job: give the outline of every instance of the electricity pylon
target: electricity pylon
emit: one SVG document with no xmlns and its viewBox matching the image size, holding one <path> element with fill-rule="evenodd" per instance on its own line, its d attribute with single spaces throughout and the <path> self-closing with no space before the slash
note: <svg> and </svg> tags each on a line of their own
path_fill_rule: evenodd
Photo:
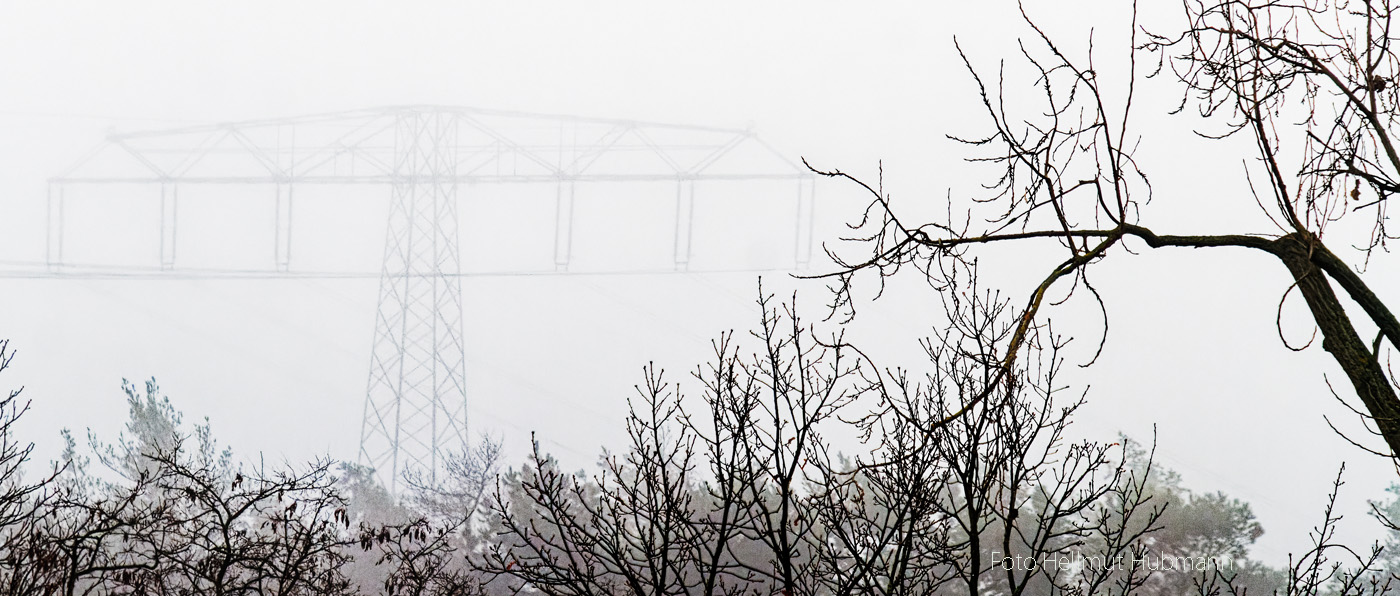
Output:
<svg viewBox="0 0 1400 596">
<path fill-rule="evenodd" d="M 674 183 L 674 270 L 690 268 L 694 204 L 706 181 L 791 181 L 795 189 L 795 261 L 801 267 L 811 259 L 813 175 L 767 146 L 751 131 L 441 106 L 408 106 L 112 135 L 74 166 L 49 181 L 47 267 L 55 276 L 84 270 L 64 258 L 66 193 L 73 185 L 136 184 L 160 189 L 160 270 L 175 274 L 178 238 L 179 193 L 194 185 L 239 185 L 266 188 L 275 197 L 273 267 L 279 277 L 303 276 L 291 267 L 294 188 L 305 184 L 388 185 L 391 197 L 358 458 L 392 489 L 410 469 L 435 479 L 447 454 L 467 446 L 465 360 L 457 202 L 458 189 L 492 183 L 552 185 L 555 194 L 554 267 L 567 272 L 571 258 L 575 190 L 581 184 Z"/>
<path fill-rule="evenodd" d="M 395 172 L 380 283 L 379 300 L 361 434 L 360 460 L 382 472 L 392 488 L 404 471 L 416 470 L 435 478 L 444 455 L 467 445 L 465 370 L 456 199 L 456 154 L 457 121 L 450 114 L 434 111 L 406 111 L 398 114 L 395 129 Z"/>
</svg>

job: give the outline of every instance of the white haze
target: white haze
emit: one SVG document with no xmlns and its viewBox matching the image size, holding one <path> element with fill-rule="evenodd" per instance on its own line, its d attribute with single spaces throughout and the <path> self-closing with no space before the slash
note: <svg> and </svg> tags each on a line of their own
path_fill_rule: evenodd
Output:
<svg viewBox="0 0 1400 596">
<path fill-rule="evenodd" d="M 407 104 L 440 104 L 753 128 L 782 152 L 873 179 L 882 159 L 885 188 L 899 201 L 933 200 L 978 188 L 947 133 L 977 134 L 982 120 L 971 83 L 953 49 L 953 34 L 983 68 L 1018 58 L 1013 39 L 1028 34 L 1007 2 L 965 3 L 710 2 L 687 5 L 649 2 L 320 2 L 210 3 L 124 2 L 4 3 L 0 15 L 0 261 L 29 263 L 44 259 L 44 183 L 108 132 Z M 42 460 L 56 456 L 60 427 L 114 436 L 125 415 L 119 380 L 155 377 L 189 419 L 210 418 L 217 436 L 246 456 L 259 449 L 270 458 L 354 457 L 359 434 L 376 296 L 376 280 L 137 281 L 0 278 L 1 333 L 20 353 L 3 385 L 22 384 L 35 405 L 25 424 Z M 1303 545 L 1339 463 L 1348 460 L 1347 537 L 1369 542 L 1376 528 L 1361 512 L 1394 478 L 1387 463 L 1363 456 L 1328 429 L 1323 414 L 1355 432 L 1351 417 L 1328 393 L 1323 376 L 1346 383 L 1318 348 L 1294 355 L 1279 343 L 1272 315 L 1288 278 L 1280 264 L 1249 254 L 1161 251 L 1107 261 L 1097 277 L 1111 312 L 1107 352 L 1075 381 L 1093 381 L 1078 433 L 1109 439 L 1120 430 L 1147 442 L 1156 426 L 1160 457 L 1195 489 L 1221 490 L 1252 503 L 1267 532 L 1253 553 L 1274 566 Z M 712 337 L 754 324 L 755 273 L 698 273 L 683 275 L 480 276 L 465 279 L 469 416 L 474 431 L 495 432 L 518 456 L 535 430 L 547 448 L 577 467 L 589 466 L 602 445 L 617 445 L 625 404 L 644 364 L 655 360 L 679 380 L 707 356 Z M 1159 82 L 1140 87 L 1141 160 L 1157 188 L 1145 219 L 1175 232 L 1264 229 L 1244 190 L 1239 154 L 1193 138 L 1186 118 L 1167 118 L 1174 88 Z M 937 316 L 937 299 L 907 279 L 882 301 L 863 305 L 851 334 L 897 363 L 916 365 L 916 340 Z M 298 221 L 310 252 L 318 239 L 363 270 L 377 270 L 385 197 L 321 198 L 332 218 Z M 1029 2 L 1028 10 L 1076 49 L 1094 24 L 1104 71 L 1122 70 L 1128 16 L 1122 3 Z M 507 248 L 552 241 L 549 219 L 495 222 L 489 195 L 462 215 L 469 265 L 482 271 L 520 254 Z M 266 234 L 271 213 L 206 196 L 205 256 L 244 258 L 239 225 Z M 101 254 L 101 238 L 154 242 L 150 216 L 94 204 L 87 235 L 69 243 Z M 832 239 L 863 203 L 852 185 L 824 180 L 817 188 L 817 238 Z M 664 250 L 670 223 L 642 211 L 595 208 L 583 216 L 622 230 L 658 230 L 654 244 Z M 708 221 L 696 253 L 723 250 L 727 234 L 756 234 L 754 207 Z M 644 268 L 648 250 L 609 242 L 602 232 L 589 253 L 599 269 Z M 770 272 L 765 287 L 785 297 L 795 288 L 809 318 L 819 320 L 827 295 L 821 285 Z M 1052 312 L 1085 349 L 1100 328 L 1095 308 L 1081 304 Z M 1038 271 L 1030 257 L 988 263 L 998 279 L 1022 285 Z M 771 255 L 741 253 L 728 268 L 787 266 Z M 1400 281 L 1371 274 L 1382 297 L 1400 298 Z M 1285 330 L 1306 337 L 1305 313 L 1289 311 Z"/>
</svg>

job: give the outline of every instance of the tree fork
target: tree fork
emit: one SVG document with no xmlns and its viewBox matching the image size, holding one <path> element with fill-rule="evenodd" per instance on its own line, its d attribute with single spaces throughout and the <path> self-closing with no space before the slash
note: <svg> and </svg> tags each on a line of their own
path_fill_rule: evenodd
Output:
<svg viewBox="0 0 1400 596">
<path fill-rule="evenodd" d="M 1294 233 L 1282 237 L 1270 243 L 1268 251 L 1277 256 L 1290 271 L 1312 314 L 1323 336 L 1323 347 L 1344 370 L 1394 456 L 1400 456 L 1400 400 L 1376 357 L 1360 337 L 1327 279 L 1327 275 L 1314 257 L 1320 251 L 1326 251 L 1316 240 Z"/>
<path fill-rule="evenodd" d="M 1328 250 L 1314 235 L 1295 232 L 1273 240 L 1249 235 L 1185 236 L 1155 234 L 1148 228 L 1124 223 L 1121 228 L 1155 248 L 1170 246 L 1198 248 L 1230 246 L 1258 249 L 1274 255 L 1288 268 L 1323 334 L 1323 347 L 1343 369 L 1391 450 L 1392 457 L 1400 458 L 1400 400 L 1379 362 L 1379 342 L 1374 352 L 1362 341 L 1327 278 L 1335 279 L 1377 326 L 1381 334 L 1395 346 L 1400 347 L 1400 324 L 1386 306 L 1342 260 Z"/>
</svg>

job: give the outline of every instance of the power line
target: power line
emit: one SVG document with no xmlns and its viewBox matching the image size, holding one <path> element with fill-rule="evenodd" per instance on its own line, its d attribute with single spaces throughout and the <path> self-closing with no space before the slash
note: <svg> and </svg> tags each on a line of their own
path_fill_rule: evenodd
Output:
<svg viewBox="0 0 1400 596">
<path fill-rule="evenodd" d="M 27 118 L 39 118 L 81 120 L 91 120 L 131 122 L 148 122 L 172 125 L 185 124 L 193 124 L 199 122 L 195 120 L 166 118 L 121 116 L 102 114 L 59 112 L 35 110 L 21 110 L 8 109 L 0 111 L 0 116 L 15 116 Z"/>
<path fill-rule="evenodd" d="M 140 268 L 113 267 L 103 270 L 62 270 L 58 271 L 14 269 L 10 270 L 0 269 L 0 279 L 39 279 L 161 281 L 252 280 L 299 280 L 312 279 L 335 280 L 378 280 L 385 276 L 382 272 L 354 271 L 288 271 L 282 272 L 259 270 L 217 269 L 165 270 Z M 799 269 L 773 267 L 694 270 L 678 270 L 665 268 L 587 271 L 527 270 L 510 270 L 445 273 L 440 277 L 455 278 L 563 277 L 667 276 L 693 274 L 796 273 Z M 394 278 L 417 278 L 436 274 L 405 273 L 389 275 Z"/>
</svg>

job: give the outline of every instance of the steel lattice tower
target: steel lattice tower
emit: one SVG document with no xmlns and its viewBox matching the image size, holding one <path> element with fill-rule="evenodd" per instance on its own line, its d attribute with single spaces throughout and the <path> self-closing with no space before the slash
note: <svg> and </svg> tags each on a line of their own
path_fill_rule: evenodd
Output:
<svg viewBox="0 0 1400 596">
<path fill-rule="evenodd" d="M 456 191 L 456 118 L 444 112 L 415 110 L 400 113 L 395 124 L 395 157 L 391 204 L 387 229 L 359 457 L 362 462 L 386 474 L 392 488 L 404 471 L 415 470 L 435 478 L 442 455 L 466 446 L 465 368 Z"/>
<path fill-rule="evenodd" d="M 779 181 L 794 183 L 794 259 L 800 268 L 812 257 L 813 174 L 770 148 L 751 131 L 447 106 L 406 106 L 113 134 L 70 168 L 49 180 L 46 272 L 50 275 L 114 275 L 127 278 L 191 275 L 176 267 L 177 245 L 191 240 L 177 234 L 180 198 L 191 186 L 238 186 L 260 190 L 272 199 L 274 228 L 270 272 L 204 269 L 197 275 L 212 277 L 316 277 L 292 267 L 293 189 L 307 185 L 370 185 L 390 187 L 390 202 L 358 458 L 392 489 L 409 469 L 434 478 L 447 454 L 467 447 L 466 393 L 457 193 L 460 186 L 519 184 L 550 187 L 555 198 L 553 271 L 567 272 L 571 261 L 575 191 L 583 185 L 672 184 L 675 191 L 657 198 L 674 201 L 674 271 L 687 271 L 691 267 L 693 218 L 702 187 L 712 182 Z M 72 262 L 66 254 L 65 220 L 72 188 L 115 184 L 147 187 L 160 206 L 158 268 L 117 268 Z"/>
</svg>

